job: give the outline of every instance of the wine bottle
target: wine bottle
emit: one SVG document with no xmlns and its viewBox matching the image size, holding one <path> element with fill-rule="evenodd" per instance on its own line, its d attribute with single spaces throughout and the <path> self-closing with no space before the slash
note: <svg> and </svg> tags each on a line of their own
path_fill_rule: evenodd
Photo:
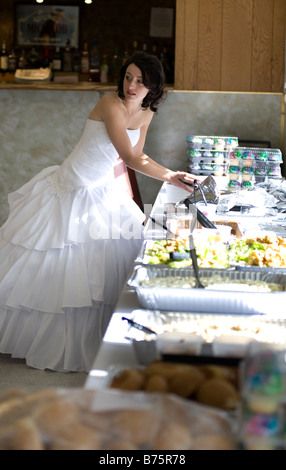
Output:
<svg viewBox="0 0 286 470">
<path fill-rule="evenodd" d="M 60 48 L 59 46 L 56 46 L 56 49 L 55 54 L 53 58 L 52 66 L 54 71 L 61 71 L 62 69 L 62 58 Z"/>
<path fill-rule="evenodd" d="M 0 69 L 2 73 L 6 73 L 8 70 L 8 54 L 6 46 L 6 42 L 5 39 L 2 43 L 0 58 Z"/>
<path fill-rule="evenodd" d="M 71 72 L 72 70 L 72 57 L 70 45 L 70 40 L 66 40 L 66 45 L 63 52 L 63 71 L 67 72 Z"/>
<path fill-rule="evenodd" d="M 15 72 L 17 68 L 17 56 L 15 52 L 15 51 L 14 47 L 8 57 L 8 71 L 11 73 L 15 73 Z"/>
<path fill-rule="evenodd" d="M 81 72 L 84 74 L 88 74 L 89 72 L 89 55 L 87 42 L 84 43 L 84 48 L 81 55 Z"/>
<path fill-rule="evenodd" d="M 93 44 L 90 55 L 90 63 L 89 67 L 90 81 L 100 82 L 100 58 L 98 46 L 98 42 L 96 38 L 94 38 L 93 43 Z"/>
</svg>

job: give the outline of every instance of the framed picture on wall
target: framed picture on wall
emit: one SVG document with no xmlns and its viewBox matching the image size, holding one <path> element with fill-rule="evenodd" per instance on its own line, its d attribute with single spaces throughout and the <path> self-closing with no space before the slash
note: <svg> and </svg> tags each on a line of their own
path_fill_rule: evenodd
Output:
<svg viewBox="0 0 286 470">
<path fill-rule="evenodd" d="M 79 6 L 46 5 L 26 4 L 16 4 L 15 9 L 15 24 L 16 44 L 19 46 L 41 46 L 39 45 L 64 47 L 69 39 L 71 47 L 78 47 L 79 35 Z"/>
</svg>

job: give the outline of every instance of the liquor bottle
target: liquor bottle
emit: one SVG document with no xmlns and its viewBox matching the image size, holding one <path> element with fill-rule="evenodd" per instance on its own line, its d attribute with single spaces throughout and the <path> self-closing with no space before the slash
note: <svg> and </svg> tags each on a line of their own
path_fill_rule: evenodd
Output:
<svg viewBox="0 0 286 470">
<path fill-rule="evenodd" d="M 84 43 L 84 48 L 81 55 L 81 72 L 84 74 L 88 74 L 89 72 L 89 55 L 87 42 Z"/>
<path fill-rule="evenodd" d="M 2 44 L 1 52 L 0 57 L 0 69 L 2 73 L 6 73 L 8 70 L 8 54 L 6 46 L 6 41 L 3 41 Z"/>
<path fill-rule="evenodd" d="M 107 62 L 107 55 L 104 55 L 103 57 L 103 61 L 101 66 L 100 81 L 102 83 L 107 83 L 108 81 L 108 72 L 109 68 Z"/>
<path fill-rule="evenodd" d="M 70 45 L 70 40 L 66 40 L 66 45 L 63 52 L 63 71 L 66 72 L 71 72 L 72 70 L 72 57 Z"/>
<path fill-rule="evenodd" d="M 24 69 L 27 65 L 26 54 L 25 56 L 25 51 L 26 50 L 22 49 L 18 64 L 18 68 L 20 69 Z"/>
<path fill-rule="evenodd" d="M 144 43 L 142 47 L 143 52 L 148 53 L 148 47 L 146 43 Z"/>
<path fill-rule="evenodd" d="M 93 43 L 93 44 L 90 55 L 90 63 L 89 68 L 90 78 L 89 76 L 90 81 L 100 82 L 100 57 L 98 47 L 98 42 L 96 38 L 94 38 Z"/>
<path fill-rule="evenodd" d="M 158 55 L 157 45 L 155 44 L 153 44 L 152 47 L 152 55 L 153 55 L 159 58 Z"/>
<path fill-rule="evenodd" d="M 52 65 L 53 71 L 61 71 L 62 69 L 62 60 L 61 51 L 59 46 L 56 46 L 55 56 L 54 54 Z"/>
<path fill-rule="evenodd" d="M 29 59 L 29 64 L 30 64 L 32 68 L 37 68 L 39 64 L 38 63 L 39 56 L 38 52 L 37 52 L 35 47 L 33 47 L 28 57 Z"/>
<path fill-rule="evenodd" d="M 172 83 L 173 79 L 172 68 L 172 66 L 170 58 L 168 51 L 168 49 L 166 45 L 164 45 L 162 49 L 162 51 L 160 55 L 160 59 L 165 73 L 166 81 L 168 83 Z"/>
<path fill-rule="evenodd" d="M 44 48 L 44 56 L 42 62 L 42 67 L 45 68 L 50 67 L 52 62 L 50 55 L 50 48 L 47 44 Z"/>
<path fill-rule="evenodd" d="M 135 41 L 134 39 L 133 44 L 132 54 L 138 51 L 138 43 L 136 39 Z"/>
<path fill-rule="evenodd" d="M 14 47 L 8 57 L 8 71 L 11 73 L 15 73 L 15 72 L 17 68 L 17 57 L 15 51 Z"/>
<path fill-rule="evenodd" d="M 113 83 L 117 83 L 119 79 L 120 71 L 122 63 L 122 59 L 120 57 L 118 48 L 115 48 L 115 50 L 112 61 L 112 81 Z"/>
<path fill-rule="evenodd" d="M 72 63 L 73 71 L 76 72 L 80 72 L 81 70 L 81 56 L 79 51 L 78 48 L 75 48 L 72 55 Z"/>
<path fill-rule="evenodd" d="M 125 64 L 129 57 L 129 53 L 126 45 L 125 48 L 122 60 L 122 66 Z"/>
</svg>

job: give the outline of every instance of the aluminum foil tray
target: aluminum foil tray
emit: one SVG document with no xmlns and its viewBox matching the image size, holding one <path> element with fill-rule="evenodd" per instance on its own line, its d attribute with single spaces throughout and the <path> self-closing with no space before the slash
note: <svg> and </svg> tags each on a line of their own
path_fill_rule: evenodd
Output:
<svg viewBox="0 0 286 470">
<path fill-rule="evenodd" d="M 189 312 L 197 313 L 226 314 L 234 315 L 235 314 L 251 315 L 258 314 L 269 314 L 286 318 L 285 304 L 286 302 L 286 274 L 277 274 L 270 271 L 234 270 L 225 270 L 212 268 L 203 270 L 203 277 L 210 277 L 217 274 L 230 280 L 243 280 L 262 281 L 280 284 L 284 290 L 276 292 L 256 292 L 229 290 L 212 290 L 196 288 L 168 287 L 158 286 L 154 287 L 150 286 L 143 286 L 141 281 L 156 277 L 165 278 L 170 277 L 187 277 L 194 276 L 194 271 L 190 268 L 174 269 L 166 267 L 144 266 L 140 265 L 135 267 L 132 275 L 128 281 L 128 285 L 133 287 L 136 291 L 139 303 L 144 308 L 154 310 Z"/>
<path fill-rule="evenodd" d="M 211 344 L 215 338 L 226 335 L 235 338 L 245 336 L 253 340 L 268 343 L 286 346 L 286 318 L 285 320 L 265 315 L 254 315 L 250 317 L 243 315 L 221 315 L 201 314 L 182 312 L 170 312 L 155 310 L 148 310 L 138 309 L 133 311 L 133 317 L 134 321 L 140 322 L 157 332 L 159 334 L 172 331 L 181 332 L 187 332 L 201 336 L 205 343 Z"/>
</svg>

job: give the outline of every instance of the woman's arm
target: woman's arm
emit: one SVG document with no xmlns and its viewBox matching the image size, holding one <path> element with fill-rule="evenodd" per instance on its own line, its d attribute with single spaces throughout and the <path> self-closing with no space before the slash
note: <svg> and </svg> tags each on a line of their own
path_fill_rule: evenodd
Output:
<svg viewBox="0 0 286 470">
<path fill-rule="evenodd" d="M 173 171 L 159 164 L 149 157 L 143 152 L 147 131 L 153 116 L 152 111 L 143 111 L 148 114 L 144 117 L 145 122 L 140 129 L 140 137 L 136 146 L 132 147 L 129 137 L 126 130 L 128 127 L 128 122 L 130 118 L 121 105 L 113 104 L 109 103 L 109 106 L 104 106 L 102 114 L 109 136 L 120 157 L 121 157 L 127 166 L 146 175 L 159 180 L 168 182 L 184 189 L 190 189 L 178 179 L 182 179 L 189 183 L 193 183 L 194 179 L 201 179 L 187 172 Z"/>
</svg>

